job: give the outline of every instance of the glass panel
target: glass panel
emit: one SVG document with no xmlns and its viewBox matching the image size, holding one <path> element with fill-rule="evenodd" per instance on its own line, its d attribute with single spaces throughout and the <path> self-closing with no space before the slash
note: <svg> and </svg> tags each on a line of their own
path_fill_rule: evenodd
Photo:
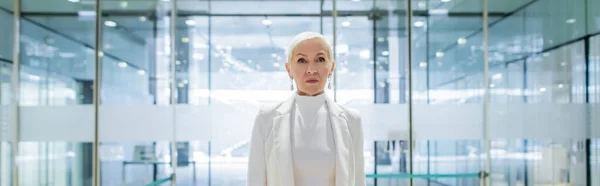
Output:
<svg viewBox="0 0 600 186">
<path fill-rule="evenodd" d="M 586 19 L 585 11 L 580 11 L 585 9 L 585 1 L 583 0 L 564 1 L 558 0 L 548 0 L 546 1 L 538 1 L 526 7 L 523 11 L 525 11 L 525 24 L 527 28 L 525 32 L 528 39 L 520 44 L 522 49 L 526 51 L 538 52 L 543 49 L 562 44 L 569 41 L 580 37 L 586 34 L 585 26 L 586 24 L 585 17 Z"/>
<path fill-rule="evenodd" d="M 492 184 L 507 185 L 570 184 L 585 184 L 586 177 L 582 175 L 586 172 L 585 141 L 587 134 L 586 116 L 587 110 L 585 95 L 586 70 L 584 41 L 579 38 L 585 34 L 585 15 L 579 10 L 584 9 L 585 1 L 534 1 L 526 4 L 513 14 L 489 26 L 490 35 L 489 42 L 491 103 L 487 112 L 491 142 Z M 495 5 L 489 3 L 490 8 Z"/>
<path fill-rule="evenodd" d="M 373 21 L 364 16 L 349 16 L 347 17 L 338 17 L 337 24 L 337 58 L 335 78 L 336 84 L 335 89 L 337 102 L 341 104 L 370 104 L 374 102 L 373 71 L 374 66 L 373 41 L 373 37 L 357 37 L 362 35 L 373 36 L 372 26 Z M 333 40 L 333 19 L 330 17 L 325 17 L 323 21 L 323 32 L 329 39 Z"/>
<path fill-rule="evenodd" d="M 101 88 L 102 96 L 99 113 L 100 125 L 100 155 L 102 179 L 102 185 L 144 185 L 163 179 L 169 179 L 175 170 L 171 165 L 171 141 L 173 141 L 174 117 L 175 106 L 171 104 L 171 88 L 173 75 L 171 65 L 171 55 L 175 55 L 178 60 L 176 72 L 181 71 L 182 64 L 187 64 L 186 60 L 181 60 L 181 56 L 186 56 L 183 52 L 172 53 L 171 42 L 182 40 L 172 38 L 170 29 L 171 23 L 170 11 L 172 6 L 172 1 L 150 0 L 152 1 L 100 1 L 103 13 L 102 38 L 102 80 Z M 186 97 L 180 96 L 175 96 L 178 102 Z M 187 153 L 180 153 L 181 158 Z M 179 149 L 179 142 L 175 148 Z"/>
<path fill-rule="evenodd" d="M 600 8 L 600 0 L 587 0 L 586 2 L 588 3 L 586 7 L 587 7 L 587 14 L 588 12 L 587 19 L 587 28 L 588 28 L 587 32 L 591 34 L 600 32 L 600 11 L 597 11 L 598 8 Z"/>
<path fill-rule="evenodd" d="M 20 127 L 21 133 L 20 138 L 19 157 L 23 158 L 19 166 L 19 183 L 23 185 L 91 185 L 92 173 L 91 163 L 92 159 L 93 122 L 92 89 L 94 78 L 94 48 L 88 43 L 94 40 L 83 40 L 81 36 L 89 36 L 93 39 L 95 24 L 94 15 L 77 17 L 76 13 L 56 20 L 56 10 L 64 5 L 74 11 L 85 11 L 94 9 L 94 5 L 80 6 L 76 3 L 60 0 L 22 0 L 22 10 L 26 11 L 35 10 L 34 14 L 24 13 L 20 20 L 21 30 L 19 41 L 21 46 L 20 61 Z M 52 27 L 47 26 L 52 23 Z"/>
<path fill-rule="evenodd" d="M 13 128 L 14 122 L 9 118 L 12 118 L 12 110 L 13 110 L 11 98 L 12 92 L 11 80 L 12 72 L 13 55 L 14 33 L 14 25 L 12 8 L 12 1 L 2 1 L 0 4 L 0 25 L 4 25 L 0 29 L 0 186 L 8 186 L 10 183 L 12 178 L 11 167 L 11 147 L 10 142 L 12 139 Z"/>
<path fill-rule="evenodd" d="M 600 116 L 600 95 L 600 36 L 590 37 L 589 46 L 589 65 L 588 63 L 589 71 L 589 75 L 588 79 L 589 83 L 588 92 L 590 108 L 592 108 L 590 115 L 592 116 L 591 121 L 591 134 L 589 143 L 590 147 L 590 161 L 591 175 L 595 175 L 600 174 Z M 592 176 L 592 186 L 600 185 L 600 178 L 596 176 Z"/>
</svg>

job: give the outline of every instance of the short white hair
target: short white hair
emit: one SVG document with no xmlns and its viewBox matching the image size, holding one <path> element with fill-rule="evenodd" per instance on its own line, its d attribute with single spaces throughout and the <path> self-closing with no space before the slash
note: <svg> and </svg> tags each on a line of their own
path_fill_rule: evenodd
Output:
<svg viewBox="0 0 600 186">
<path fill-rule="evenodd" d="M 302 32 L 295 37 L 289 45 L 286 52 L 287 54 L 287 62 L 291 61 L 293 56 L 293 52 L 298 45 L 302 42 L 306 40 L 313 39 L 317 39 L 324 43 L 326 48 L 326 53 L 329 58 L 330 61 L 333 61 L 332 53 L 332 49 L 327 40 L 322 34 L 314 32 Z"/>
</svg>

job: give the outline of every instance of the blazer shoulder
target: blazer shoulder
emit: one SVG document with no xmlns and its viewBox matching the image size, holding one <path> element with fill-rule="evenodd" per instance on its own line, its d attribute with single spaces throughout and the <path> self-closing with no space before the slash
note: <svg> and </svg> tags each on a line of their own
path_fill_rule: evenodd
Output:
<svg viewBox="0 0 600 186">
<path fill-rule="evenodd" d="M 344 112 L 347 117 L 352 120 L 359 121 L 361 120 L 361 116 L 359 111 L 355 109 L 351 108 L 341 105 L 339 105 L 340 107 Z"/>
<path fill-rule="evenodd" d="M 272 118 L 276 116 L 277 112 L 277 111 L 282 104 L 282 102 L 278 102 L 280 103 L 273 104 L 269 104 L 261 105 L 260 109 L 259 107 L 258 117 L 267 118 Z"/>
</svg>

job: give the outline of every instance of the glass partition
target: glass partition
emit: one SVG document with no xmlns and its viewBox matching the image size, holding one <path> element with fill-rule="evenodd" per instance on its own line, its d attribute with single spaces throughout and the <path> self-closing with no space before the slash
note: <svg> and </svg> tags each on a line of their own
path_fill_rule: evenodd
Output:
<svg viewBox="0 0 600 186">
<path fill-rule="evenodd" d="M 12 89 L 11 84 L 13 57 L 13 49 L 11 44 L 14 42 L 14 26 L 13 5 L 13 1 L 2 1 L 0 4 L 0 24 L 3 25 L 0 29 L 0 104 L 0 185 L 2 186 L 10 184 L 11 180 L 11 165 L 12 161 L 11 158 L 12 150 L 11 141 L 13 141 L 13 128 L 14 124 L 10 118 L 12 117 L 13 109 L 11 101 Z"/>
<path fill-rule="evenodd" d="M 335 51 L 336 66 L 333 87 L 325 93 L 340 104 L 360 111 L 363 123 L 365 168 L 368 186 L 408 185 L 411 179 L 415 185 L 480 185 L 480 173 L 487 171 L 492 185 L 588 184 L 600 182 L 593 175 L 599 174 L 598 154 L 600 83 L 599 74 L 599 0 L 412 0 L 409 8 L 406 0 L 268 0 L 264 1 L 206 0 L 118 0 L 2 0 L 0 4 L 0 110 L 0 186 L 10 185 L 13 131 L 16 123 L 19 127 L 19 185 L 92 185 L 93 142 L 98 138 L 101 185 L 143 185 L 151 183 L 185 185 L 245 185 L 250 135 L 254 118 L 261 107 L 278 103 L 293 95 L 285 68 L 287 46 L 296 34 L 305 31 L 319 32 L 326 36 Z M 20 38 L 14 38 L 14 3 L 21 3 Z M 19 74 L 18 110 L 14 110 L 12 74 Z M 19 72 L 14 72 L 14 41 L 20 43 Z M 99 54 L 95 54 L 97 17 L 101 19 Z M 99 105 L 94 105 L 94 92 L 98 92 Z M 100 89 L 95 91 L 93 87 L 97 81 Z M 94 12 L 99 5 L 103 13 Z M 19 121 L 12 119 L 18 111 Z"/>
</svg>

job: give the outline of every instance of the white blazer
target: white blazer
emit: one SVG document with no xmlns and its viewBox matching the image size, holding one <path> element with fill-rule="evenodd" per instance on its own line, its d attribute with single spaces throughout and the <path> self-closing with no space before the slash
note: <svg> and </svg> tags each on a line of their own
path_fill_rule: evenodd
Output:
<svg viewBox="0 0 600 186">
<path fill-rule="evenodd" d="M 247 179 L 247 186 L 294 186 L 294 178 L 291 148 L 291 134 L 290 130 L 291 124 L 290 116 L 295 100 L 293 95 L 291 98 L 270 108 L 261 108 L 256 118 L 251 137 Z M 336 186 L 366 186 L 365 181 L 363 147 L 363 133 L 361 123 L 361 119 L 358 112 L 337 104 L 327 96 L 326 102 L 329 109 L 332 124 L 334 141 L 336 151 L 335 174 Z"/>
</svg>

